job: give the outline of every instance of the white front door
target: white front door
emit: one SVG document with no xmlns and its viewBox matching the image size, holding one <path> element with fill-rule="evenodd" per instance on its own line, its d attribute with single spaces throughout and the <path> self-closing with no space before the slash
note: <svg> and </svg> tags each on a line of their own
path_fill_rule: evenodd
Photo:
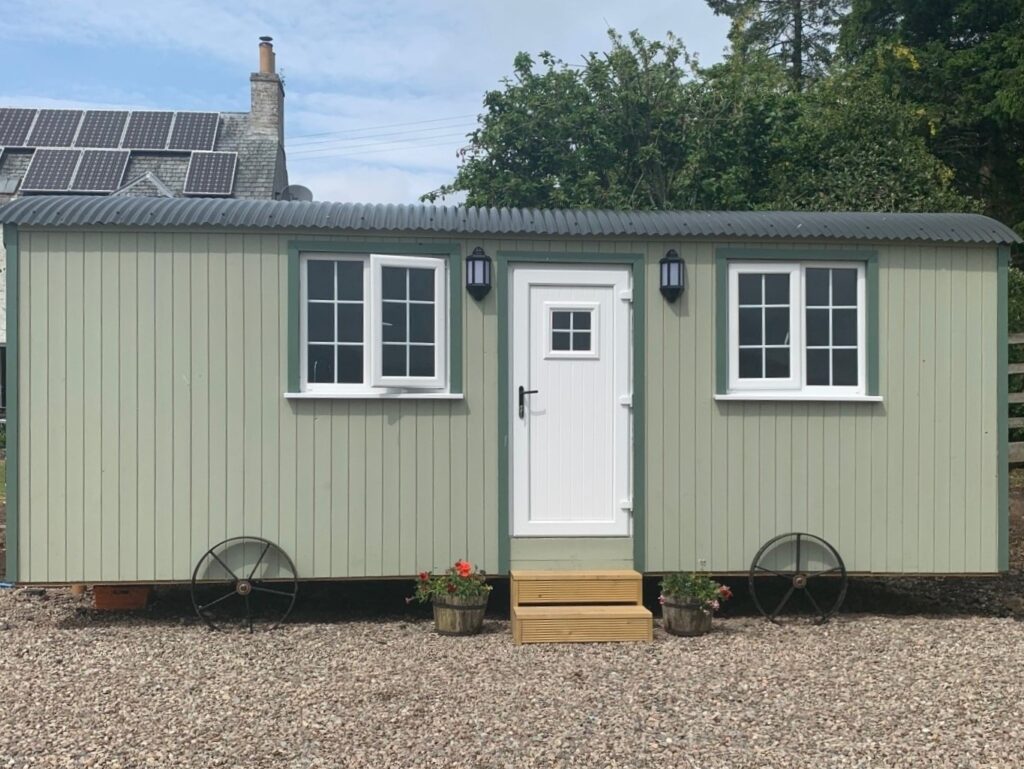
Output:
<svg viewBox="0 0 1024 769">
<path fill-rule="evenodd" d="M 631 492 L 631 297 L 629 268 L 592 265 L 568 266 L 511 266 L 509 335 L 512 358 L 509 385 L 512 536 L 625 536 L 630 534 Z"/>
</svg>

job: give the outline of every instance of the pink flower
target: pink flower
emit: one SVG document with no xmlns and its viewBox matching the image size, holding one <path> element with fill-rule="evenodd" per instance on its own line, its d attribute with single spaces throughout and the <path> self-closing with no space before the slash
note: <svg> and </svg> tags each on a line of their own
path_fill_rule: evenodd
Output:
<svg viewBox="0 0 1024 769">
<path fill-rule="evenodd" d="M 659 604 L 663 605 L 665 602 L 665 597 L 666 596 L 662 595 L 658 597 Z"/>
<path fill-rule="evenodd" d="M 720 605 L 718 600 L 712 600 L 709 605 L 712 611 L 716 611 L 719 609 Z"/>
</svg>

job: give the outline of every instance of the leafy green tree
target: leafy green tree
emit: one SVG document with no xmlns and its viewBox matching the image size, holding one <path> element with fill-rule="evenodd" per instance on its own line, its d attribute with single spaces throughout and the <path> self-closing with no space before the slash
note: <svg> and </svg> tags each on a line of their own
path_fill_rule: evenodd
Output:
<svg viewBox="0 0 1024 769">
<path fill-rule="evenodd" d="M 803 88 L 807 80 L 822 76 L 827 71 L 838 38 L 840 21 L 847 9 L 848 0 L 706 0 L 709 7 L 717 14 L 729 17 L 733 21 L 730 36 L 734 55 L 745 55 L 751 51 L 760 51 L 775 57 L 784 64 L 795 87 L 799 90 Z"/>
</svg>

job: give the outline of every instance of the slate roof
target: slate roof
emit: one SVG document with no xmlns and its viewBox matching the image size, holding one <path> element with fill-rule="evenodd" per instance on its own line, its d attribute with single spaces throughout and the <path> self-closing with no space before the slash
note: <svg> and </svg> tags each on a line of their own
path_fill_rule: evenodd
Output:
<svg viewBox="0 0 1024 769">
<path fill-rule="evenodd" d="M 555 210 L 418 205 L 371 205 L 347 203 L 186 198 L 146 198 L 51 196 L 27 196 L 0 207 L 0 222 L 40 227 L 117 226 L 139 228 L 211 228 L 340 231 L 474 235 L 509 234 L 594 237 L 655 237 L 701 239 L 716 238 L 768 240 L 909 241 L 997 245 L 1023 242 L 1013 230 L 993 219 L 978 214 L 822 212 L 770 212 Z"/>
<path fill-rule="evenodd" d="M 238 152 L 238 164 L 232 198 L 269 200 L 280 198 L 288 182 L 284 151 L 276 133 L 255 125 L 249 113 L 219 113 L 219 123 L 214 151 Z M 133 150 L 120 188 L 112 195 L 181 196 L 190 154 L 185 152 Z M 34 150 L 18 148 L 4 148 L 0 154 L 0 203 L 21 195 L 11 191 L 25 175 Z"/>
</svg>

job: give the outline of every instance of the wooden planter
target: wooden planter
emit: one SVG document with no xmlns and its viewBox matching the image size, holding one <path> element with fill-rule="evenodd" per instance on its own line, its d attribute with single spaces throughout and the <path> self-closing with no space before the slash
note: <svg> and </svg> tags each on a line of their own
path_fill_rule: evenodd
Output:
<svg viewBox="0 0 1024 769">
<path fill-rule="evenodd" d="M 480 632 L 489 597 L 489 593 L 481 597 L 464 598 L 456 596 L 450 596 L 440 601 L 436 599 L 433 602 L 433 611 L 436 631 L 443 635 L 472 635 Z"/>
<path fill-rule="evenodd" d="M 682 602 L 676 603 L 667 598 L 662 605 L 663 628 L 669 633 L 674 635 L 691 637 L 705 635 L 711 630 L 712 620 L 712 613 L 702 608 L 699 604 Z"/>
<path fill-rule="evenodd" d="M 98 610 L 118 611 L 127 610 L 140 610 L 146 608 L 151 589 L 149 585 L 96 585 L 93 592 L 94 608 Z"/>
</svg>

